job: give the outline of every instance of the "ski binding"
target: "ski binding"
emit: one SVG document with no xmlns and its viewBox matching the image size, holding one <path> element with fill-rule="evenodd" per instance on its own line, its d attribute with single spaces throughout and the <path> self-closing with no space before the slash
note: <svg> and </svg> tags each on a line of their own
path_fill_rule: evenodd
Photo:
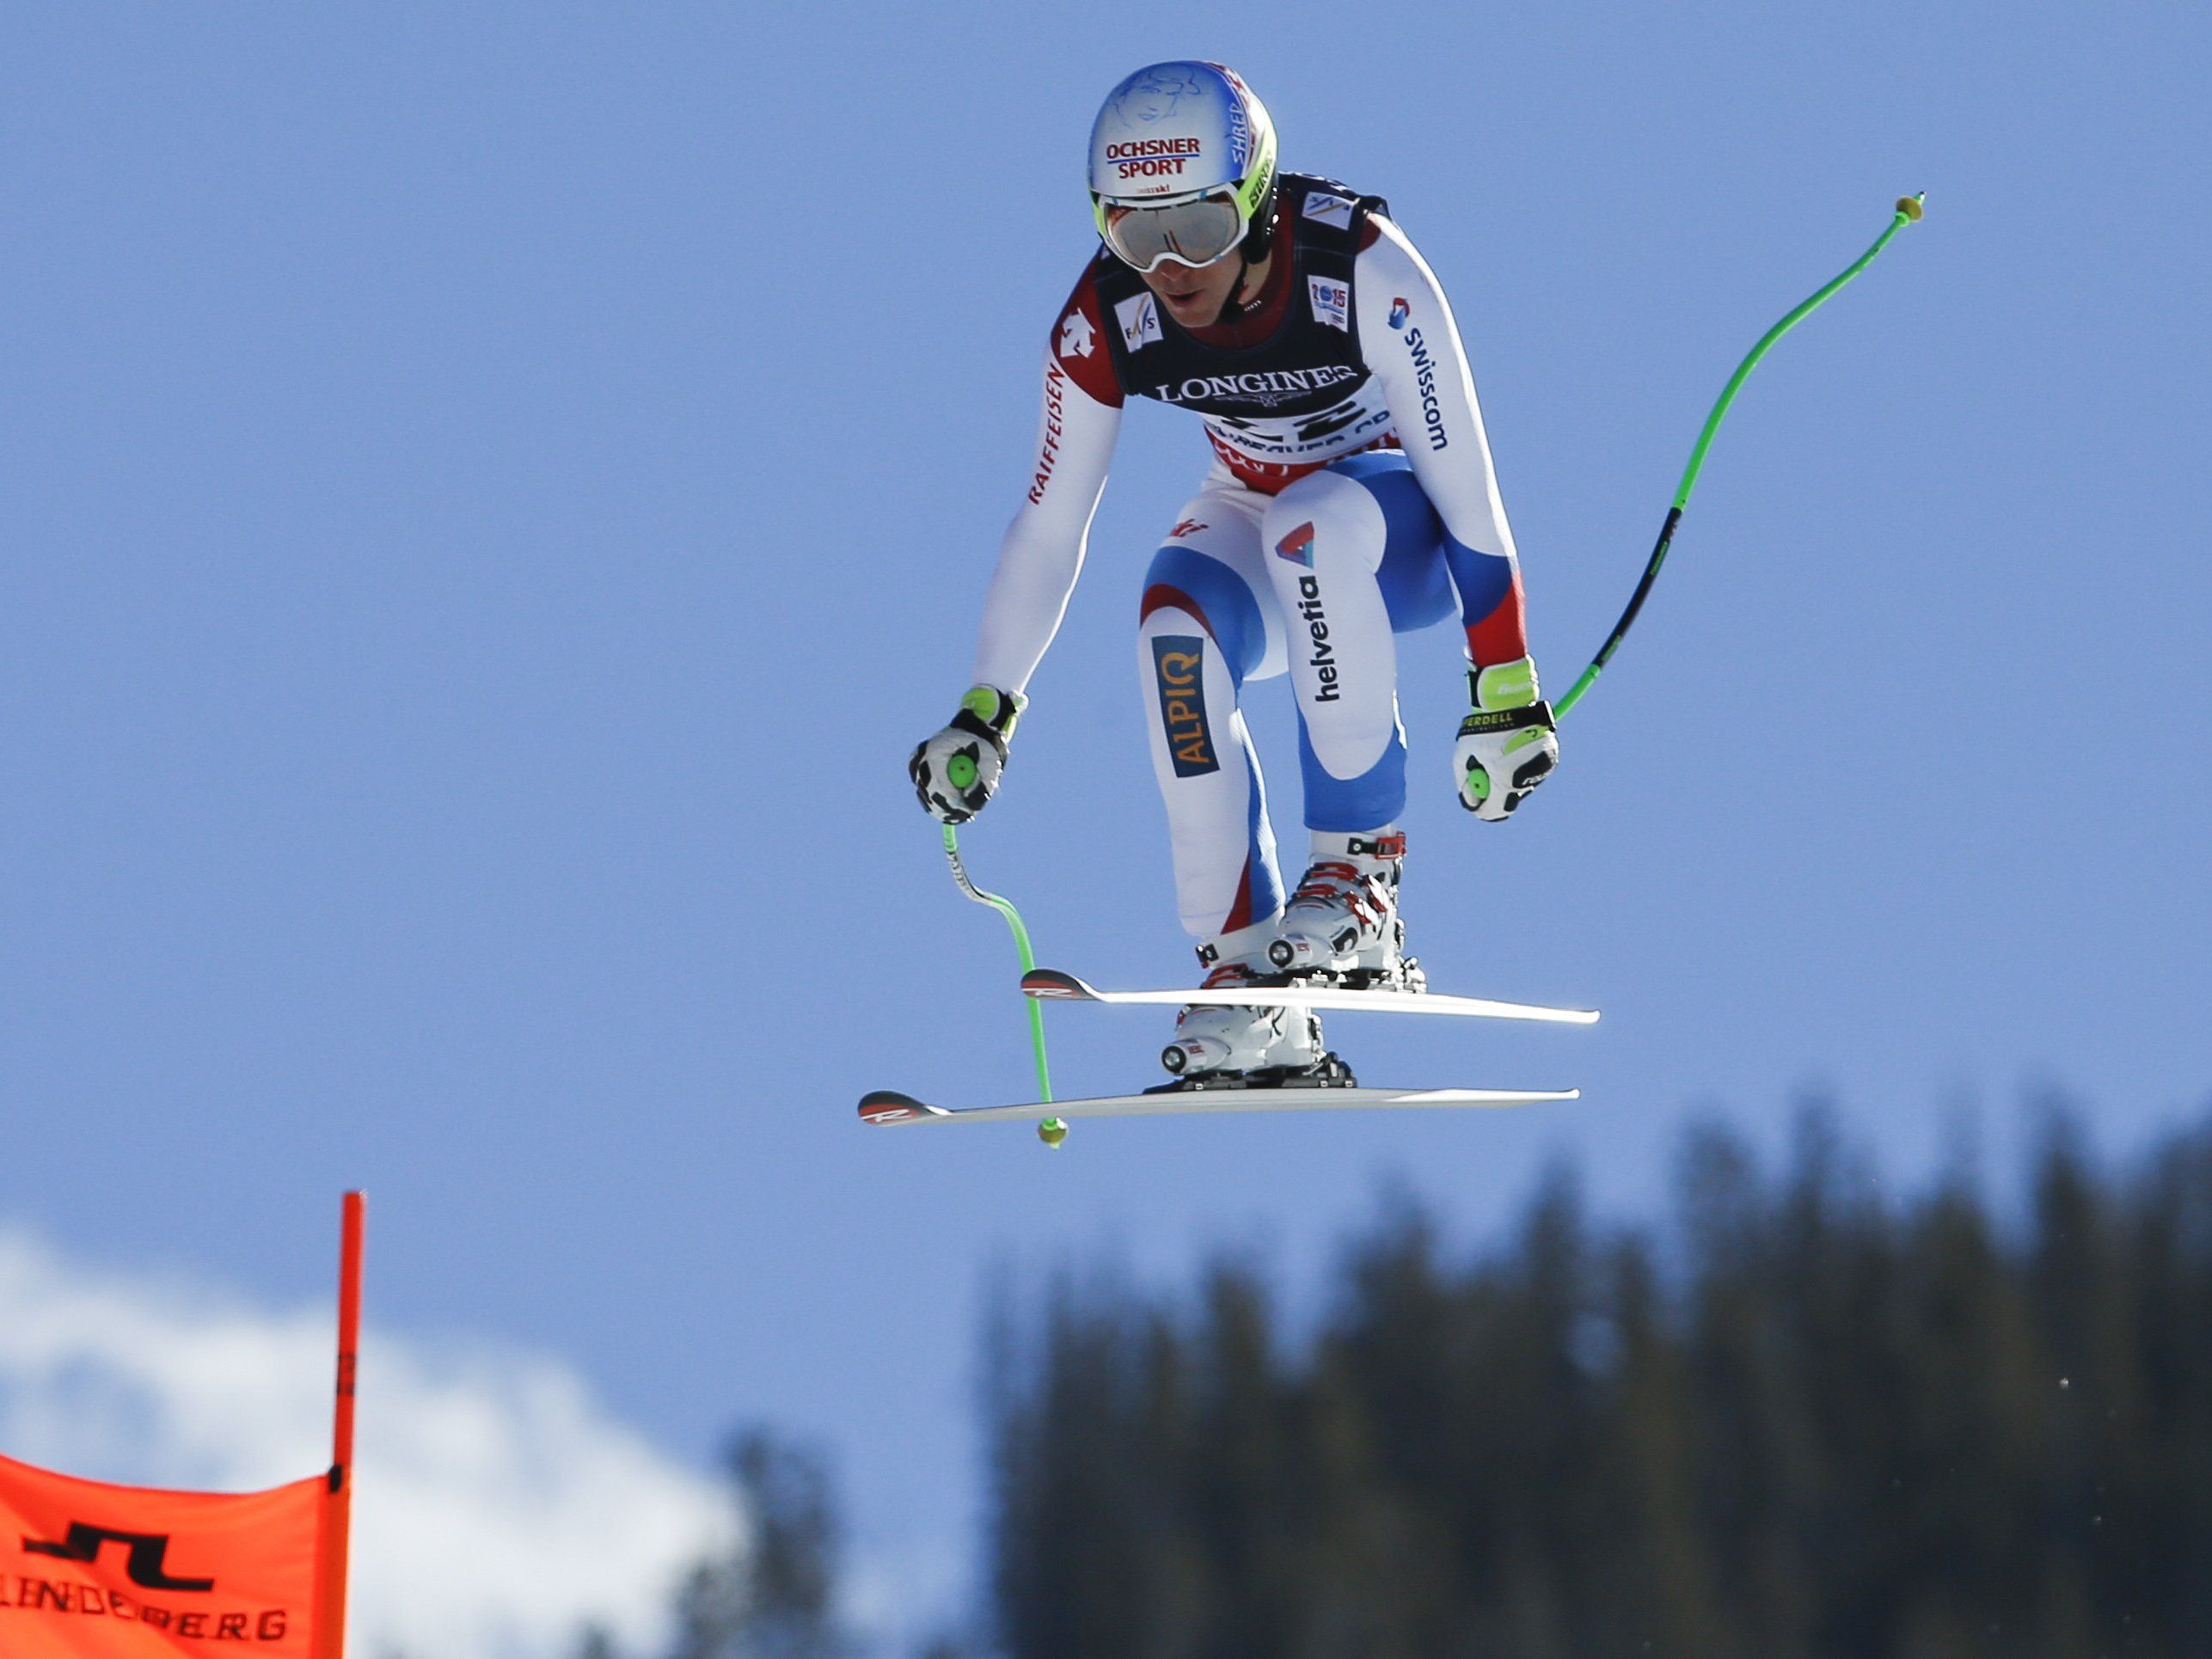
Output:
<svg viewBox="0 0 2212 1659">
<path fill-rule="evenodd" d="M 1032 999 L 1087 1001 L 1106 1004 L 1175 1007 L 1198 1004 L 1248 1007 L 1284 1007 L 1331 1011 L 1386 1012 L 1517 1019 L 1588 1025 L 1600 1019 L 1598 1011 L 1553 1007 L 1411 990 L 1354 988 L 1314 982 L 1287 982 L 1279 985 L 1240 985 L 1216 989 L 1101 991 L 1073 974 L 1040 967 L 1023 975 L 1020 989 Z"/>
</svg>

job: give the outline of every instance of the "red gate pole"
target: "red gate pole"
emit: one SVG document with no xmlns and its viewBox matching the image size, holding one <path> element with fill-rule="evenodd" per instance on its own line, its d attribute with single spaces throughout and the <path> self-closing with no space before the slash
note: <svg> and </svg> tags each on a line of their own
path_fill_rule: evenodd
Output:
<svg viewBox="0 0 2212 1659">
<path fill-rule="evenodd" d="M 356 1373 L 365 1197 L 363 1192 L 354 1190 L 343 1195 L 337 1354 L 334 1398 L 332 1460 L 320 1540 L 314 1650 L 316 1659 L 344 1659 L 356 1388 Z"/>
</svg>

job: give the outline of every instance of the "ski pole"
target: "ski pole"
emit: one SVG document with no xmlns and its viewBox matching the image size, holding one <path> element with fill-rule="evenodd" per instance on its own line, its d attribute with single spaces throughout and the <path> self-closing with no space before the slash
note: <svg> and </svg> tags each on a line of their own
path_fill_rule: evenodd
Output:
<svg viewBox="0 0 2212 1659">
<path fill-rule="evenodd" d="M 993 908 L 1005 919 L 1014 936 L 1025 976 L 1037 965 L 1027 930 L 1015 906 L 1009 900 L 980 888 L 968 874 L 959 853 L 955 827 L 949 823 L 942 825 L 943 848 L 950 872 L 963 894 L 974 902 Z M 1040 1103 L 1051 1104 L 1054 1099 L 1051 1087 L 1041 1004 L 1025 995 L 1033 1049 Z M 1060 1120 L 1048 1119 L 1039 1125 L 1040 1134 Z"/>
<path fill-rule="evenodd" d="M 1847 268 L 1782 317 L 1759 340 L 1736 369 L 1711 411 L 1691 453 L 1655 546 L 1629 603 L 1599 652 L 1566 695 L 1554 705 L 1554 718 L 1563 718 L 1598 679 L 1635 621 L 1657 579 L 1714 437 L 1743 383 L 1774 343 L 1866 269 L 1903 227 L 1922 217 L 1925 191 L 1896 200 L 1891 223 L 1867 249 Z"/>
</svg>

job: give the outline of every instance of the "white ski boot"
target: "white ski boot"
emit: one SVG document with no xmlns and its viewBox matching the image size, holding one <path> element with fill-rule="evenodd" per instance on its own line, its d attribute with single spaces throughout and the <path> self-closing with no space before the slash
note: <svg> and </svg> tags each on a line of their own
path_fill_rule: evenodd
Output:
<svg viewBox="0 0 2212 1659">
<path fill-rule="evenodd" d="M 1180 1011 L 1173 1040 L 1161 1053 L 1162 1065 L 1180 1080 L 1173 1087 L 1265 1087 L 1294 1080 L 1303 1083 L 1352 1080 L 1347 1068 L 1324 1048 L 1319 1016 L 1305 1009 L 1192 1004 Z M 1284 983 L 1283 976 L 1269 971 L 1266 952 L 1276 934 L 1272 920 L 1217 937 L 1198 948 L 1199 963 L 1208 970 L 1201 988 L 1210 991 L 1226 986 Z"/>
<path fill-rule="evenodd" d="M 1392 826 L 1359 835 L 1312 831 L 1313 860 L 1282 915 L 1278 937 L 1269 947 L 1269 964 L 1278 973 L 1320 979 L 1351 988 L 1419 991 L 1425 983 L 1416 961 L 1405 956 L 1405 932 L 1397 902 L 1406 837 Z"/>
</svg>

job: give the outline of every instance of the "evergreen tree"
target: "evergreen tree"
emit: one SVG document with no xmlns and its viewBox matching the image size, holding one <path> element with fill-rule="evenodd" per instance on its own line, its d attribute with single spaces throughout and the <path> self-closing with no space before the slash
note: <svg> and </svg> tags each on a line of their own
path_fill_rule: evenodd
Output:
<svg viewBox="0 0 2212 1659">
<path fill-rule="evenodd" d="M 675 1608 L 676 1639 L 669 1659 L 843 1659 L 851 1649 L 837 1622 L 834 1604 L 839 1528 L 826 1470 L 818 1457 L 757 1427 L 735 1438 L 726 1465 L 744 1524 L 740 1541 L 728 1553 L 703 1559 L 690 1570 L 677 1594 Z"/>
<path fill-rule="evenodd" d="M 2168 1146 L 2132 1181 L 2101 1175 L 2060 1123 L 2038 1160 L 2031 1217 L 2009 1238 L 1964 1175 L 1906 1203 L 1888 1202 L 1820 1111 L 1807 1111 L 1786 1170 L 1768 1177 L 1736 1136 L 1706 1130 L 1684 1146 L 1678 1221 L 1657 1239 L 1594 1229 L 1566 1175 L 1548 1179 L 1509 1247 L 1454 1264 L 1430 1218 L 1402 1200 L 1345 1252 L 1337 1298 L 1309 1342 L 1286 1342 L 1264 1279 L 1242 1263 L 1217 1265 L 1188 1302 L 1061 1284 L 1033 1320 L 1002 1320 L 990 1416 L 996 1469 L 995 1612 L 1007 1659 L 1536 1659 L 1649 1654 L 1731 1659 L 2207 1655 L 2212 1642 L 2212 1131 Z"/>
</svg>

